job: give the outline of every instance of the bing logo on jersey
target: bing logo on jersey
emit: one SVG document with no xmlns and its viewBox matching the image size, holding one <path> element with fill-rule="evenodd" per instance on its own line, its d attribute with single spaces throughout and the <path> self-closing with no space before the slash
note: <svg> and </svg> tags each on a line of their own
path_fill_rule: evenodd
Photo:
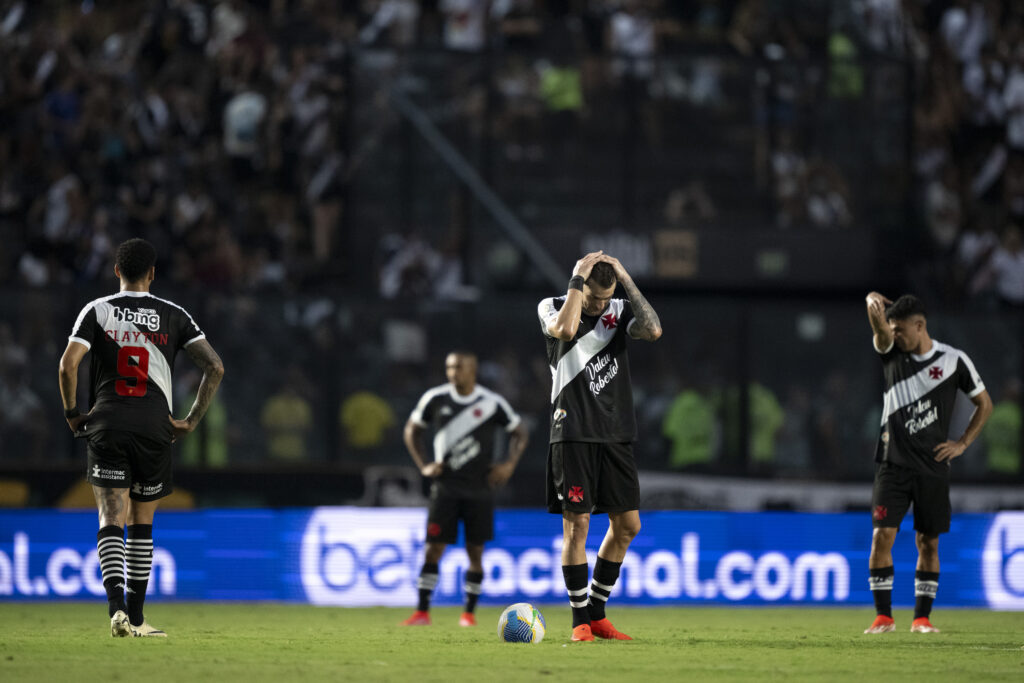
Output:
<svg viewBox="0 0 1024 683">
<path fill-rule="evenodd" d="M 133 309 L 113 307 L 113 314 L 114 320 L 118 322 L 133 323 L 141 325 L 146 327 L 152 331 L 157 331 L 160 327 L 160 315 L 153 309 Z"/>
</svg>

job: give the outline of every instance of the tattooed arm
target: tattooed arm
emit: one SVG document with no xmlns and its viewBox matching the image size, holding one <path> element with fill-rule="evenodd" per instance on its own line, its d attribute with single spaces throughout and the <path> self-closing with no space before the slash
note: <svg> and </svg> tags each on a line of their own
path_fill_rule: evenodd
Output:
<svg viewBox="0 0 1024 683">
<path fill-rule="evenodd" d="M 206 339 L 201 339 L 188 345 L 186 350 L 193 361 L 204 373 L 198 389 L 195 401 L 185 419 L 177 420 L 170 418 L 175 431 L 175 439 L 192 432 L 206 413 L 224 375 L 224 367 L 220 357 Z"/>
<path fill-rule="evenodd" d="M 612 265 L 617 277 L 632 305 L 634 320 L 629 329 L 629 333 L 632 338 L 654 341 L 660 338 L 662 334 L 662 329 L 659 317 L 651 305 L 641 293 L 629 274 L 616 258 L 606 255 L 601 259 Z"/>
</svg>

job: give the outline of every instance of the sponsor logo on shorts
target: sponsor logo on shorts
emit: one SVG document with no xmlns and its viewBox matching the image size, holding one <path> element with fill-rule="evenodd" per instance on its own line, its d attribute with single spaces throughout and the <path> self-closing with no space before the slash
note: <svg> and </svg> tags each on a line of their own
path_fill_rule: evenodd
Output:
<svg viewBox="0 0 1024 683">
<path fill-rule="evenodd" d="M 93 465 L 91 476 L 98 479 L 121 480 L 126 479 L 126 471 L 102 468 L 98 465 Z"/>
<path fill-rule="evenodd" d="M 144 485 L 137 482 L 132 485 L 132 492 L 137 495 L 149 496 L 159 494 L 163 488 L 163 483 L 159 483 L 152 485 Z"/>
</svg>

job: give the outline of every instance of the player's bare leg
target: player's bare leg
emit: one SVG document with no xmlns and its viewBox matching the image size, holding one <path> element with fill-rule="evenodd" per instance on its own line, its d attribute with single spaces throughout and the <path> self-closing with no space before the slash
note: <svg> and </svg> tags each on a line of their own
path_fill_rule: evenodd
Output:
<svg viewBox="0 0 1024 683">
<path fill-rule="evenodd" d="M 600 638 L 632 641 L 631 637 L 617 630 L 605 616 L 606 602 L 619 575 L 621 564 L 632 541 L 640 531 L 641 524 L 638 510 L 616 513 L 609 513 L 609 527 L 600 547 L 590 588 L 590 598 L 589 609 L 592 633 Z"/>
<path fill-rule="evenodd" d="M 144 616 L 143 611 L 152 565 L 153 547 L 152 530 L 154 516 L 160 500 L 142 501 L 130 500 L 128 510 L 126 533 L 126 564 L 128 573 L 126 583 L 127 603 L 132 635 L 136 637 L 167 637 L 165 632 L 149 625 Z"/>
<path fill-rule="evenodd" d="M 930 612 L 937 592 L 940 567 L 938 551 L 938 536 L 932 536 L 917 532 L 915 539 L 918 551 L 918 559 L 915 576 L 915 613 L 911 628 L 912 632 L 926 633 L 939 632 L 930 622 Z"/>
<path fill-rule="evenodd" d="M 585 546 L 589 528 L 590 514 L 567 511 L 563 511 L 562 569 L 573 615 L 573 630 L 571 641 L 593 641 L 588 608 L 587 583 L 589 572 L 587 562 Z"/>
<path fill-rule="evenodd" d="M 870 584 L 876 608 L 876 617 L 874 621 L 863 633 L 870 634 L 876 634 L 890 632 L 895 628 L 891 610 L 891 595 L 893 583 L 893 563 L 891 551 L 899 528 L 891 527 L 878 527 L 873 530 L 871 552 L 869 558 Z"/>
<path fill-rule="evenodd" d="M 125 637 L 131 635 L 127 606 L 125 602 L 126 581 L 123 569 L 125 558 L 124 529 L 128 505 L 128 488 L 110 488 L 93 485 L 92 487 L 98 511 L 99 523 L 99 530 L 97 534 L 97 548 L 104 586 L 108 600 L 108 612 L 112 637 Z"/>
<path fill-rule="evenodd" d="M 417 609 L 413 614 L 400 624 L 404 626 L 422 626 L 431 625 L 429 610 L 431 595 L 438 581 L 439 563 L 446 548 L 446 543 L 428 542 L 426 545 L 424 563 L 417 582 L 419 597 Z"/>
<path fill-rule="evenodd" d="M 477 625 L 474 613 L 477 601 L 482 590 L 483 570 L 482 560 L 484 548 L 483 544 L 472 544 L 467 542 L 466 549 L 469 562 L 464 581 L 466 593 L 466 599 L 464 611 L 460 617 L 459 626 L 469 627 Z"/>
</svg>

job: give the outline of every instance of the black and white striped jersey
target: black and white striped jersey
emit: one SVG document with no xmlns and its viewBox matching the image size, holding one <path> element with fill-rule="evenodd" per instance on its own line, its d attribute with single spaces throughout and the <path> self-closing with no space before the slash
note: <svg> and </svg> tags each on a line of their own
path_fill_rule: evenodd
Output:
<svg viewBox="0 0 1024 683">
<path fill-rule="evenodd" d="M 89 402 L 92 409 L 87 426 L 88 431 L 116 430 L 143 433 L 155 438 L 166 437 L 169 442 L 173 432 L 167 416 L 172 412 L 172 375 L 175 356 L 178 350 L 205 337 L 190 315 L 178 305 L 145 292 L 125 291 L 90 302 L 81 310 L 68 340 L 85 345 L 92 352 Z"/>
<path fill-rule="evenodd" d="M 592 316 L 583 313 L 574 339 L 568 342 L 552 338 L 547 330 L 566 300 L 566 296 L 543 299 L 538 306 L 538 318 L 547 343 L 547 354 L 552 377 L 551 401 L 552 411 L 550 435 L 550 443 L 570 441 L 609 443 L 633 442 L 636 437 L 636 425 L 626 344 L 628 329 L 634 320 L 631 304 L 627 299 L 611 299 L 602 315 Z"/>
<path fill-rule="evenodd" d="M 502 396 L 478 384 L 469 395 L 461 396 L 451 383 L 432 388 L 423 394 L 410 416 L 410 421 L 423 428 L 432 428 L 434 461 L 446 464 L 443 472 L 435 481 L 446 492 L 458 496 L 473 497 L 491 495 L 485 479 L 492 463 L 499 428 L 509 433 L 516 429 L 522 420 Z"/>
<path fill-rule="evenodd" d="M 876 460 L 927 473 L 948 476 L 949 461 L 936 462 L 934 448 L 949 438 L 950 425 L 958 390 L 973 398 L 986 389 L 972 362 L 964 352 L 934 339 L 932 348 L 927 354 L 919 355 L 901 351 L 893 343 L 886 351 L 878 350 L 882 361 L 885 384 L 880 439 L 876 453 Z"/>
</svg>

